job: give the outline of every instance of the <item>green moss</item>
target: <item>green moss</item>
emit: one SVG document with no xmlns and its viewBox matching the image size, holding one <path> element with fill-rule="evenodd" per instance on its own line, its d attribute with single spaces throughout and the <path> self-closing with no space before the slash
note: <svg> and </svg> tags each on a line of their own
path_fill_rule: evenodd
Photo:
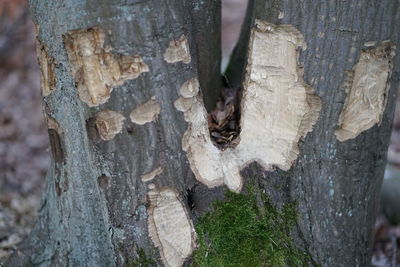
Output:
<svg viewBox="0 0 400 267">
<path fill-rule="evenodd" d="M 193 261 L 193 266 L 211 266 L 209 267 L 228 266 L 304 266 L 308 265 L 309 259 L 308 255 L 296 247 L 289 231 L 295 226 L 297 214 L 296 207 L 294 203 L 283 206 L 281 209 L 277 209 L 271 202 L 267 195 L 252 187 L 248 187 L 245 194 L 239 194 L 231 192 L 226 193 L 225 200 L 214 203 L 213 207 L 213 211 L 206 214 L 200 219 L 196 225 L 199 241 L 199 248 L 195 251 Z"/>
</svg>

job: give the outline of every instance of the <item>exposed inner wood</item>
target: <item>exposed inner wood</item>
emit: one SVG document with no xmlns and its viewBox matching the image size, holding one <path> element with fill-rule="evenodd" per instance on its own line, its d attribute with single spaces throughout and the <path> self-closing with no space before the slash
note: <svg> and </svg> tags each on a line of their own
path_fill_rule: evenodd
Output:
<svg viewBox="0 0 400 267">
<path fill-rule="evenodd" d="M 178 40 L 174 40 L 170 41 L 169 46 L 166 50 L 164 54 L 164 58 L 166 62 L 170 63 L 174 63 L 182 61 L 183 63 L 187 64 L 191 62 L 191 58 L 190 53 L 188 42 L 185 36 L 183 34 Z"/>
<path fill-rule="evenodd" d="M 361 51 L 359 60 L 351 71 L 349 71 L 344 85 L 347 95 L 338 123 L 339 129 L 335 131 L 336 138 L 342 142 L 357 137 L 360 133 L 369 129 L 376 124 L 380 124 L 386 106 L 389 87 L 388 81 L 393 67 L 392 60 L 394 56 L 395 46 L 389 41 L 383 41 L 375 47 Z M 377 42 L 367 42 L 365 46 L 374 46 Z"/>
<path fill-rule="evenodd" d="M 161 174 L 163 170 L 161 166 L 152 171 L 141 176 L 142 183 L 143 182 L 148 182 L 152 180 L 157 176 Z"/>
<path fill-rule="evenodd" d="M 155 246 L 159 248 L 160 253 L 162 260 L 165 265 L 170 267 L 181 266 L 184 262 L 192 253 L 196 246 L 196 236 L 192 222 L 188 215 L 185 207 L 182 203 L 177 193 L 173 189 L 165 188 L 167 189 L 157 190 L 152 185 L 148 195 L 150 202 L 150 206 L 148 210 L 148 228 L 149 234 Z"/>
<path fill-rule="evenodd" d="M 140 104 L 131 112 L 130 117 L 131 121 L 136 124 L 143 125 L 149 122 L 151 122 L 155 120 L 160 112 L 161 108 L 160 105 L 154 96 L 150 99 L 150 100 L 144 103 Z"/>
<path fill-rule="evenodd" d="M 90 107 L 97 106 L 104 103 L 109 99 L 111 92 L 115 86 L 122 85 L 124 81 L 137 78 L 141 73 L 150 71 L 148 67 L 142 60 L 140 56 L 131 56 L 111 53 L 111 48 L 104 46 L 105 35 L 101 28 L 96 27 L 83 30 L 76 30 L 68 32 L 64 37 L 64 41 L 75 82 L 77 87 L 80 99 Z"/>
<path fill-rule="evenodd" d="M 42 96 L 45 97 L 51 94 L 56 88 L 56 77 L 54 72 L 55 66 L 55 61 L 53 57 L 49 55 L 47 51 L 45 46 L 37 39 L 36 43 L 37 51 L 38 61 L 40 68 L 41 80 L 40 78 Z"/>
<path fill-rule="evenodd" d="M 240 136 L 233 140 L 237 142 L 236 146 L 225 146 L 223 150 L 217 148 L 211 140 L 206 112 L 199 94 L 193 95 L 200 90 L 193 90 L 185 83 L 181 88 L 181 97 L 175 103 L 176 108 L 184 113 L 185 119 L 189 124 L 182 141 L 182 146 L 188 157 L 191 168 L 197 179 L 210 187 L 225 184 L 232 190 L 240 191 L 243 181 L 239 171 L 252 162 L 256 161 L 267 170 L 275 166 L 287 171 L 299 154 L 298 141 L 310 131 L 317 120 L 321 106 L 320 98 L 313 94 L 313 89 L 303 81 L 298 65 L 298 47 L 306 48 L 304 40 L 300 32 L 290 25 L 281 25 L 277 26 L 266 22 L 257 21 L 256 27 L 252 29 L 249 48 L 249 55 L 241 103 Z M 210 116 L 218 117 L 218 111 Z"/>
<path fill-rule="evenodd" d="M 116 135 L 122 131 L 123 123 L 125 119 L 125 117 L 121 114 L 117 112 L 110 110 L 105 110 L 98 112 L 96 115 L 95 122 L 96 128 L 98 132 L 101 139 L 105 141 L 108 141 L 113 139 Z"/>
</svg>

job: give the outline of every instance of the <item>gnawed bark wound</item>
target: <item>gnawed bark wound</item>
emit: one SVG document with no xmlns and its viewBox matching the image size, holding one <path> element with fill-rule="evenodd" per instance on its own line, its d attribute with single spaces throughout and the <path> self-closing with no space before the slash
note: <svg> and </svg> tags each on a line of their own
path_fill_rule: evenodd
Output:
<svg viewBox="0 0 400 267">
<path fill-rule="evenodd" d="M 181 96 L 175 103 L 175 107 L 184 113 L 185 120 L 190 124 L 183 137 L 182 146 L 187 155 L 192 170 L 198 180 L 210 187 L 226 184 L 229 189 L 240 192 L 242 184 L 241 170 L 250 163 L 256 161 L 269 171 L 273 165 L 287 171 L 299 154 L 298 141 L 310 131 L 318 118 L 321 107 L 320 98 L 313 94 L 312 88 L 304 83 L 302 76 L 298 69 L 298 47 L 305 47 L 305 42 L 300 32 L 290 25 L 282 25 L 278 26 L 260 21 L 256 21 L 256 27 L 252 29 L 248 56 L 249 54 L 241 106 L 241 124 L 240 143 L 235 147 L 230 147 L 222 151 L 217 148 L 211 141 L 207 122 L 207 115 L 202 99 L 198 94 L 192 97 L 184 85 L 181 89 Z"/>
<path fill-rule="evenodd" d="M 143 125 L 149 122 L 151 122 L 155 120 L 160 112 L 160 106 L 158 102 L 154 96 L 150 99 L 150 100 L 144 103 L 139 105 L 131 112 L 130 117 L 131 121 L 136 124 Z"/>
<path fill-rule="evenodd" d="M 125 117 L 121 114 L 117 112 L 110 110 L 104 110 L 99 112 L 98 112 L 95 117 L 95 122 L 96 128 L 101 139 L 105 141 L 108 141 L 112 139 L 119 133 L 122 131 L 123 123 L 125 119 Z"/>
<path fill-rule="evenodd" d="M 185 98 L 189 98 L 194 97 L 198 94 L 199 90 L 199 80 L 198 82 L 197 78 L 194 78 L 190 80 L 189 80 L 182 85 L 180 89 L 180 95 Z"/>
<path fill-rule="evenodd" d="M 97 106 L 104 103 L 109 99 L 111 92 L 115 86 L 122 85 L 124 81 L 137 78 L 141 73 L 150 71 L 148 67 L 139 56 L 130 56 L 110 53 L 110 48 L 104 48 L 105 35 L 101 28 L 96 27 L 84 30 L 76 30 L 68 32 L 64 37 L 64 42 L 67 52 L 73 75 L 78 90 L 79 98 L 90 107 Z"/>
<path fill-rule="evenodd" d="M 147 182 L 152 180 L 157 176 L 161 174 L 162 172 L 163 171 L 161 166 L 152 171 L 141 176 L 142 183 L 143 182 Z"/>
<path fill-rule="evenodd" d="M 52 129 L 56 131 L 57 133 L 61 134 L 63 133 L 63 129 L 62 129 L 57 121 L 51 117 L 47 116 L 46 117 L 46 118 L 48 129 Z"/>
<path fill-rule="evenodd" d="M 53 57 L 49 55 L 44 45 L 37 39 L 36 43 L 37 51 L 37 55 L 38 61 L 40 68 L 40 72 L 41 78 L 40 80 L 42 96 L 45 97 L 51 94 L 56 88 L 56 79 L 54 69 L 55 71 L 55 61 Z"/>
<path fill-rule="evenodd" d="M 377 43 L 377 41 L 369 41 L 365 43 L 364 42 L 364 46 L 369 47 L 375 46 Z"/>
<path fill-rule="evenodd" d="M 183 34 L 178 40 L 174 40 L 170 41 L 169 46 L 166 50 L 164 54 L 164 58 L 166 62 L 170 63 L 174 63 L 182 61 L 182 62 L 186 64 L 190 63 L 191 59 L 189 46 L 186 38 Z"/>
<path fill-rule="evenodd" d="M 346 88 L 347 96 L 341 113 L 339 119 L 338 128 L 335 132 L 337 139 L 342 142 L 357 137 L 360 133 L 369 129 L 376 124 L 380 124 L 386 105 L 389 87 L 389 80 L 393 65 L 392 60 L 394 56 L 395 47 L 390 41 L 383 41 L 375 47 L 361 51 L 359 60 L 353 68 L 353 70 L 348 72 L 344 87 Z"/>
<path fill-rule="evenodd" d="M 155 189 L 148 191 L 148 197 L 150 201 L 150 206 L 148 210 L 148 228 L 149 234 L 155 246 L 159 249 L 162 260 L 165 266 L 172 267 L 182 266 L 184 262 L 192 253 L 196 246 L 196 234 L 191 219 L 190 219 L 184 206 L 177 193 L 172 189 L 164 189 L 160 190 Z"/>
<path fill-rule="evenodd" d="M 63 131 L 58 122 L 54 119 L 50 117 L 46 116 L 47 123 L 48 127 L 49 140 L 51 151 L 53 158 L 56 163 L 62 163 L 64 160 L 64 151 L 62 139 Z"/>
</svg>

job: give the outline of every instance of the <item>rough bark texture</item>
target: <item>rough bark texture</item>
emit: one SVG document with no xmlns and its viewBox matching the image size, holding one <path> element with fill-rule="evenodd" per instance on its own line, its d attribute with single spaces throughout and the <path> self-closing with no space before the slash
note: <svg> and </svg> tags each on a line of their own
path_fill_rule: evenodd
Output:
<svg viewBox="0 0 400 267">
<path fill-rule="evenodd" d="M 198 70 L 199 80 L 204 97 L 204 102 L 206 109 L 210 112 L 214 107 L 220 92 L 221 82 L 220 76 L 221 44 L 221 0 L 207 0 L 201 1 L 191 0 L 192 6 L 190 12 L 192 18 L 194 39 L 196 43 L 196 50 L 198 62 Z"/>
<path fill-rule="evenodd" d="M 207 209 L 212 200 L 221 196 L 222 188 L 209 189 L 194 179 L 186 155 L 182 150 L 182 137 L 188 126 L 182 113 L 174 107 L 174 102 L 179 98 L 181 85 L 196 77 L 201 84 L 208 108 L 213 105 L 213 86 L 218 87 L 219 58 L 219 7 L 219 1 L 187 1 L 81 0 L 61 1 L 31 0 L 31 9 L 35 22 L 39 27 L 38 37 L 48 70 L 54 70 L 55 79 L 51 78 L 51 89 L 44 98 L 44 113 L 52 123 L 49 133 L 54 159 L 47 176 L 47 186 L 37 225 L 18 253 L 8 260 L 7 266 L 110 266 L 137 265 L 144 255 L 154 263 L 181 262 L 186 259 L 173 257 L 177 251 L 168 246 L 167 238 L 176 239 L 175 231 L 153 232 L 164 225 L 163 216 L 152 218 L 158 214 L 167 214 L 166 218 L 174 217 L 166 211 L 171 207 L 179 211 L 180 218 L 192 218 Z M 246 182 L 256 182 L 269 193 L 277 205 L 294 200 L 298 202 L 299 216 L 298 227 L 294 233 L 300 246 L 309 252 L 315 264 L 326 266 L 368 266 L 377 200 L 385 163 L 396 90 L 399 84 L 400 56 L 395 56 L 386 108 L 381 123 L 345 142 L 338 141 L 334 134 L 346 96 L 345 87 L 346 73 L 353 68 L 366 42 L 389 40 L 397 44 L 400 40 L 400 4 L 397 0 L 327 1 L 255 0 L 251 3 L 245 25 L 252 25 L 256 18 L 276 24 L 291 24 L 304 36 L 308 48 L 300 53 L 300 64 L 304 66 L 304 81 L 315 89 L 322 101 L 322 108 L 318 122 L 300 145 L 300 155 L 289 171 L 267 172 L 254 162 L 242 172 Z M 77 83 L 85 69 L 73 71 L 64 42 L 66 37 L 71 31 L 92 29 L 99 26 L 105 34 L 104 51 L 118 58 L 139 56 L 149 70 L 112 88 L 110 96 L 106 103 L 90 107 L 78 97 Z M 167 63 L 163 55 L 173 40 L 178 45 L 183 36 L 188 40 L 191 56 L 191 62 Z M 160 104 L 158 112 L 151 111 L 142 125 L 129 118 L 133 110 L 152 100 Z M 97 115 L 105 109 L 123 115 L 117 121 L 100 122 Z M 190 221 L 182 223 L 182 240 L 190 244 L 194 237 L 190 235 Z M 240 46 L 248 42 L 249 28 L 244 26 Z M 123 61 L 118 68 L 135 71 L 134 66 Z M 102 55 L 98 62 L 107 62 L 108 55 Z M 244 63 L 243 51 L 238 61 Z M 183 256 L 191 249 L 183 248 Z M 90 50 L 89 57 L 99 49 Z M 149 220 L 152 239 L 149 234 Z"/>
<path fill-rule="evenodd" d="M 159 253 L 150 238 L 147 228 L 149 200 L 147 184 L 140 177 L 160 167 L 163 171 L 151 181 L 156 188 L 169 188 L 178 194 L 180 201 L 186 199 L 187 187 L 195 183 L 181 145 L 182 135 L 186 128 L 183 116 L 172 104 L 178 97 L 180 85 L 197 75 L 198 65 L 203 67 L 198 71 L 204 75 L 210 70 L 219 81 L 219 16 L 212 17 L 213 12 L 219 14 L 219 1 L 208 1 L 201 4 L 196 1 L 92 1 L 31 1 L 31 10 L 35 24 L 39 26 L 38 39 L 54 63 L 55 89 L 43 98 L 45 115 L 54 119 L 62 130 L 62 134 L 52 130 L 51 135 L 63 154 L 60 160 L 53 162 L 47 176 L 47 186 L 37 225 L 19 253 L 14 255 L 8 262 L 8 266 L 121 266 L 127 264 L 135 264 L 139 257 L 139 252 L 143 248 L 146 257 L 161 264 Z M 74 73 L 65 43 L 67 35 L 76 30 L 85 30 L 101 28 L 105 35 L 104 47 L 111 56 L 118 58 L 140 56 L 150 71 L 140 74 L 136 79 L 128 79 L 113 87 L 110 97 L 105 103 L 91 108 L 78 97 L 77 82 L 86 71 L 85 66 Z M 171 41 L 178 41 L 183 35 L 187 38 L 192 60 L 187 64 L 183 62 L 167 63 L 164 54 Z M 160 104 L 160 111 L 156 120 L 140 125 L 129 120 L 132 110 L 153 98 Z M 113 129 L 111 124 L 100 124 L 96 114 L 105 110 L 117 112 L 125 117 L 121 131 L 108 141 L 98 132 L 99 128 L 107 132 Z M 100 49 L 87 49 L 88 42 L 97 40 L 83 37 L 80 55 L 90 56 Z M 203 50 L 203 60 L 197 65 L 197 50 Z M 99 55 L 99 63 L 107 64 L 108 55 Z M 204 80 L 207 85 L 212 84 L 214 78 L 208 77 Z M 193 26 L 201 23 L 201 35 Z M 195 24 L 189 14 L 196 11 Z M 86 83 L 90 84 L 89 78 L 83 75 Z M 91 73 L 98 75 L 94 68 Z M 184 202 L 183 208 L 189 209 Z M 207 43 L 209 50 L 204 50 Z"/>
<path fill-rule="evenodd" d="M 272 195 L 277 203 L 293 200 L 297 201 L 299 206 L 299 219 L 297 233 L 300 242 L 310 253 L 315 263 L 325 266 L 369 266 L 373 233 L 373 226 L 377 209 L 379 191 L 383 175 L 396 93 L 399 83 L 400 56 L 398 47 L 390 82 L 390 89 L 386 96 L 388 101 L 381 123 L 362 133 L 355 138 L 344 142 L 338 141 L 334 134 L 346 96 L 345 92 L 347 72 L 351 70 L 358 60 L 366 42 L 390 40 L 399 46 L 400 36 L 400 3 L 394 0 L 344 1 L 301 1 L 279 0 L 272 1 L 258 0 L 255 4 L 255 18 L 265 20 L 277 24 L 291 24 L 304 35 L 308 48 L 300 54 L 300 62 L 304 67 L 304 80 L 314 88 L 322 100 L 322 108 L 319 119 L 312 132 L 308 134 L 300 148 L 301 155 L 289 172 L 263 173 L 262 168 L 254 165 L 244 172 L 249 180 L 257 179 L 258 183 Z"/>
</svg>

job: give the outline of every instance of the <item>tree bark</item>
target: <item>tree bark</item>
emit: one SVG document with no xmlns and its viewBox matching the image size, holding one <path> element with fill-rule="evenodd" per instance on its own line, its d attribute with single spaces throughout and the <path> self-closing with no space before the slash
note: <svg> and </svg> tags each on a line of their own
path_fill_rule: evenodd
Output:
<svg viewBox="0 0 400 267">
<path fill-rule="evenodd" d="M 37 224 L 19 251 L 9 259 L 7 266 L 114 266 L 135 265 L 141 259 L 161 266 L 170 260 L 151 237 L 151 221 L 159 200 L 172 199 L 170 204 L 190 220 L 208 210 L 212 201 L 222 197 L 223 187 L 208 188 L 197 180 L 182 145 L 182 139 L 188 125 L 182 112 L 177 110 L 175 100 L 191 91 L 182 91 L 183 85 L 194 78 L 199 79 L 208 111 L 213 106 L 220 87 L 219 1 L 141 1 L 73 0 L 65 2 L 38 0 L 30 3 L 35 24 L 38 25 L 39 55 L 43 79 L 44 110 L 49 126 L 53 160 L 47 176 L 47 185 Z M 293 234 L 301 247 L 311 255 L 311 264 L 327 266 L 369 266 L 377 201 L 384 169 L 396 94 L 399 83 L 400 56 L 394 58 L 386 106 L 381 122 L 348 141 L 338 141 L 335 132 L 346 97 L 345 86 L 347 72 L 353 69 L 366 42 L 390 40 L 397 44 L 400 39 L 400 5 L 396 0 L 329 1 L 251 0 L 246 25 L 254 25 L 256 19 L 277 24 L 290 24 L 304 36 L 308 48 L 300 54 L 300 63 L 304 70 L 304 80 L 323 101 L 318 121 L 300 144 L 300 154 L 289 171 L 267 171 L 255 162 L 241 171 L 246 183 L 255 182 L 270 195 L 278 206 L 294 200 L 298 203 L 299 214 L 298 225 Z M 249 39 L 250 27 L 245 26 L 237 49 L 239 73 L 243 73 Z M 87 90 L 100 72 L 109 79 L 103 85 L 106 95 Z M 92 61 L 92 53 L 101 59 L 92 64 L 78 63 L 80 57 L 88 56 Z M 110 73 L 95 64 L 118 67 L 118 73 Z M 184 57 L 186 48 L 190 48 L 190 58 Z M 79 36 L 81 43 L 75 46 L 75 42 Z M 242 74 L 234 80 L 242 81 Z M 103 34 L 106 42 L 100 42 Z"/>
<path fill-rule="evenodd" d="M 51 151 L 62 151 L 62 157 L 57 157 L 53 152 L 53 161 L 47 175 L 47 184 L 37 224 L 28 239 L 16 254 L 8 261 L 8 266 L 120 266 L 132 264 L 138 258 L 139 248 L 144 250 L 146 256 L 156 262 L 161 262 L 147 231 L 147 184 L 141 181 L 141 177 L 161 166 L 163 174 L 152 182 L 161 188 L 167 187 L 179 192 L 182 200 L 186 199 L 187 190 L 195 181 L 181 147 L 182 135 L 186 128 L 182 113 L 175 109 L 174 102 L 178 97 L 180 88 L 184 82 L 199 75 L 204 83 L 210 106 L 219 88 L 212 88 L 211 84 L 219 84 L 220 38 L 220 17 L 211 15 L 220 13 L 220 3 L 216 0 L 199 3 L 195 1 L 110 1 L 62 1 L 31 1 L 30 6 L 34 22 L 39 27 L 37 40 L 54 63 L 54 90 L 43 99 L 45 117 L 53 118 L 61 129 L 56 142 L 52 142 L 52 147 L 62 147 Z M 98 27 L 105 33 L 105 46 L 110 46 L 112 55 L 139 56 L 150 70 L 114 88 L 106 104 L 90 107 L 79 98 L 66 47 L 66 37 L 71 31 L 92 29 Z M 97 113 L 106 110 L 116 111 L 125 117 L 122 131 L 109 141 L 105 141 L 98 137 L 93 123 Z M 140 125 L 132 122 L 129 118 L 131 111 L 153 97 L 159 102 L 161 110 L 156 121 Z M 189 42 L 191 62 L 166 63 L 164 54 L 171 41 L 178 42 L 183 37 Z M 204 57 L 201 61 L 198 54 Z"/>
<path fill-rule="evenodd" d="M 307 1 L 274 0 L 276 1 L 255 0 L 255 19 L 266 20 L 275 24 L 289 24 L 294 26 L 304 35 L 308 48 L 300 53 L 300 64 L 304 66 L 304 81 L 315 89 L 322 101 L 322 108 L 319 119 L 312 132 L 308 134 L 300 148 L 301 154 L 289 172 L 277 171 L 273 173 L 263 172 L 259 166 L 253 166 L 245 171 L 245 177 L 256 177 L 260 187 L 265 188 L 278 204 L 295 200 L 298 204 L 300 217 L 298 223 L 297 235 L 304 248 L 309 251 L 315 263 L 324 266 L 369 266 L 372 249 L 374 223 L 376 217 L 379 193 L 386 161 L 386 156 L 399 80 L 400 56 L 397 48 L 387 99 L 387 104 L 381 123 L 362 133 L 355 138 L 344 142 L 338 141 L 334 134 L 346 95 L 344 86 L 347 72 L 353 68 L 367 42 L 389 40 L 398 45 L 400 38 L 400 5 L 398 1 Z"/>
</svg>

